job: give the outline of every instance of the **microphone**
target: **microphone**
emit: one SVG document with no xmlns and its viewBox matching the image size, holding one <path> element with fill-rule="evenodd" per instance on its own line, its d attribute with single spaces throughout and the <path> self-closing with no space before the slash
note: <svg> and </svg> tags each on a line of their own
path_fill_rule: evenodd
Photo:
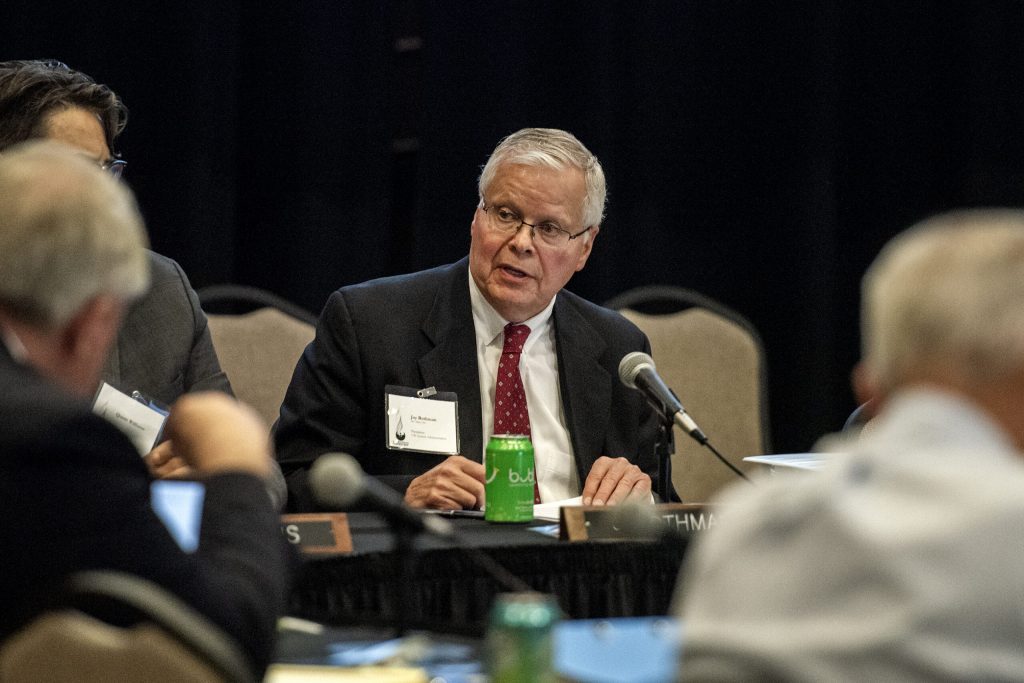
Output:
<svg viewBox="0 0 1024 683">
<path fill-rule="evenodd" d="M 625 386 L 642 392 L 653 406 L 700 444 L 705 446 L 709 439 L 686 412 L 680 401 L 657 373 L 653 359 L 648 354 L 641 352 L 631 352 L 623 357 L 618 368 L 619 378 Z"/>
<path fill-rule="evenodd" d="M 455 531 L 450 522 L 437 516 L 420 514 L 406 505 L 398 493 L 365 473 L 351 454 L 339 453 L 324 453 L 314 463 L 310 471 L 309 480 L 314 497 L 321 506 L 345 510 L 361 504 L 384 516 L 394 525 L 443 537 L 452 537 Z"/>
<path fill-rule="evenodd" d="M 349 454 L 336 452 L 322 454 L 312 465 L 309 479 L 313 494 L 318 503 L 324 506 L 344 510 L 359 504 L 363 504 L 387 518 L 392 524 L 442 537 L 451 541 L 456 540 L 456 530 L 448 520 L 432 514 L 421 514 L 406 505 L 399 494 L 365 473 L 355 459 Z M 507 590 L 519 592 L 533 590 L 528 584 L 512 574 L 482 550 L 465 544 L 460 549 Z"/>
</svg>

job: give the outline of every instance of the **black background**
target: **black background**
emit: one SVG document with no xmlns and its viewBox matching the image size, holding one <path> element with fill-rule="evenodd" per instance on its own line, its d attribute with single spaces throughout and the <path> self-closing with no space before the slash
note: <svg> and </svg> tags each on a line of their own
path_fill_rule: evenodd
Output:
<svg viewBox="0 0 1024 683">
<path fill-rule="evenodd" d="M 679 284 L 717 298 L 754 321 L 768 348 L 774 451 L 805 451 L 821 433 L 837 428 L 853 406 L 846 379 L 858 356 L 858 278 L 883 243 L 900 229 L 934 212 L 964 205 L 1020 205 L 1024 199 L 1024 140 L 1021 96 L 1024 71 L 1024 2 L 862 2 L 855 0 L 767 3 L 756 0 L 533 2 L 400 1 L 93 3 L 58 1 L 0 5 L 0 58 L 59 58 L 115 88 L 132 112 L 119 148 L 129 162 L 127 180 L 139 195 L 155 249 L 180 261 L 196 286 L 235 281 L 272 290 L 316 311 L 336 286 L 453 261 L 467 252 L 478 169 L 501 136 L 527 125 L 572 130 L 604 163 L 610 191 L 607 217 L 587 268 L 568 287 L 598 303 L 637 284 Z"/>
</svg>

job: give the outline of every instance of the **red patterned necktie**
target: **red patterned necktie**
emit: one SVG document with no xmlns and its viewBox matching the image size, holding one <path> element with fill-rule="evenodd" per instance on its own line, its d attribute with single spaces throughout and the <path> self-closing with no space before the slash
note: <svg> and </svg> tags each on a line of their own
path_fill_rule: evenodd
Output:
<svg viewBox="0 0 1024 683">
<path fill-rule="evenodd" d="M 530 425 L 526 397 L 519 369 L 519 365 L 523 346 L 530 332 L 529 326 L 510 323 L 504 327 L 504 341 L 496 378 L 493 434 L 516 434 L 530 436 Z M 535 473 L 535 504 L 540 502 L 539 492 Z"/>
</svg>

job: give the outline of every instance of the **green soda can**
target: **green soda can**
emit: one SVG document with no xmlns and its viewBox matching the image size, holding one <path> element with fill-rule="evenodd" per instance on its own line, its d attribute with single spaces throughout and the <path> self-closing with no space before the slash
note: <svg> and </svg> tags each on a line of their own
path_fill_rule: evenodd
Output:
<svg viewBox="0 0 1024 683">
<path fill-rule="evenodd" d="M 559 617 L 560 611 L 553 596 L 532 592 L 501 594 L 497 596 L 491 611 L 490 622 L 485 641 L 486 668 L 491 683 L 552 683 L 556 681 L 553 663 L 553 628 Z"/>
<path fill-rule="evenodd" d="M 528 435 L 494 435 L 489 440 L 485 455 L 485 520 L 495 522 L 528 522 L 533 520 L 535 476 L 534 451 Z"/>
</svg>

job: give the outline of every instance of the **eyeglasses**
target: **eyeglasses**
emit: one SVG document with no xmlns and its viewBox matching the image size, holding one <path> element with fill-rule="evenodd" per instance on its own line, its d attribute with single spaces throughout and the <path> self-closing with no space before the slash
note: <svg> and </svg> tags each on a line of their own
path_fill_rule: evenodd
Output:
<svg viewBox="0 0 1024 683">
<path fill-rule="evenodd" d="M 125 170 L 127 163 L 124 159 L 112 158 L 98 164 L 103 171 L 108 172 L 117 179 L 121 178 Z"/>
<path fill-rule="evenodd" d="M 545 244 L 550 247 L 563 248 L 568 245 L 570 241 L 587 233 L 594 226 L 589 226 L 577 233 L 573 234 L 552 222 L 545 222 L 538 224 L 532 224 L 528 223 L 512 210 L 503 206 L 488 205 L 484 203 L 480 206 L 490 218 L 490 224 L 493 230 L 506 234 L 516 234 L 523 225 L 531 228 L 531 236 L 538 237 Z"/>
</svg>

